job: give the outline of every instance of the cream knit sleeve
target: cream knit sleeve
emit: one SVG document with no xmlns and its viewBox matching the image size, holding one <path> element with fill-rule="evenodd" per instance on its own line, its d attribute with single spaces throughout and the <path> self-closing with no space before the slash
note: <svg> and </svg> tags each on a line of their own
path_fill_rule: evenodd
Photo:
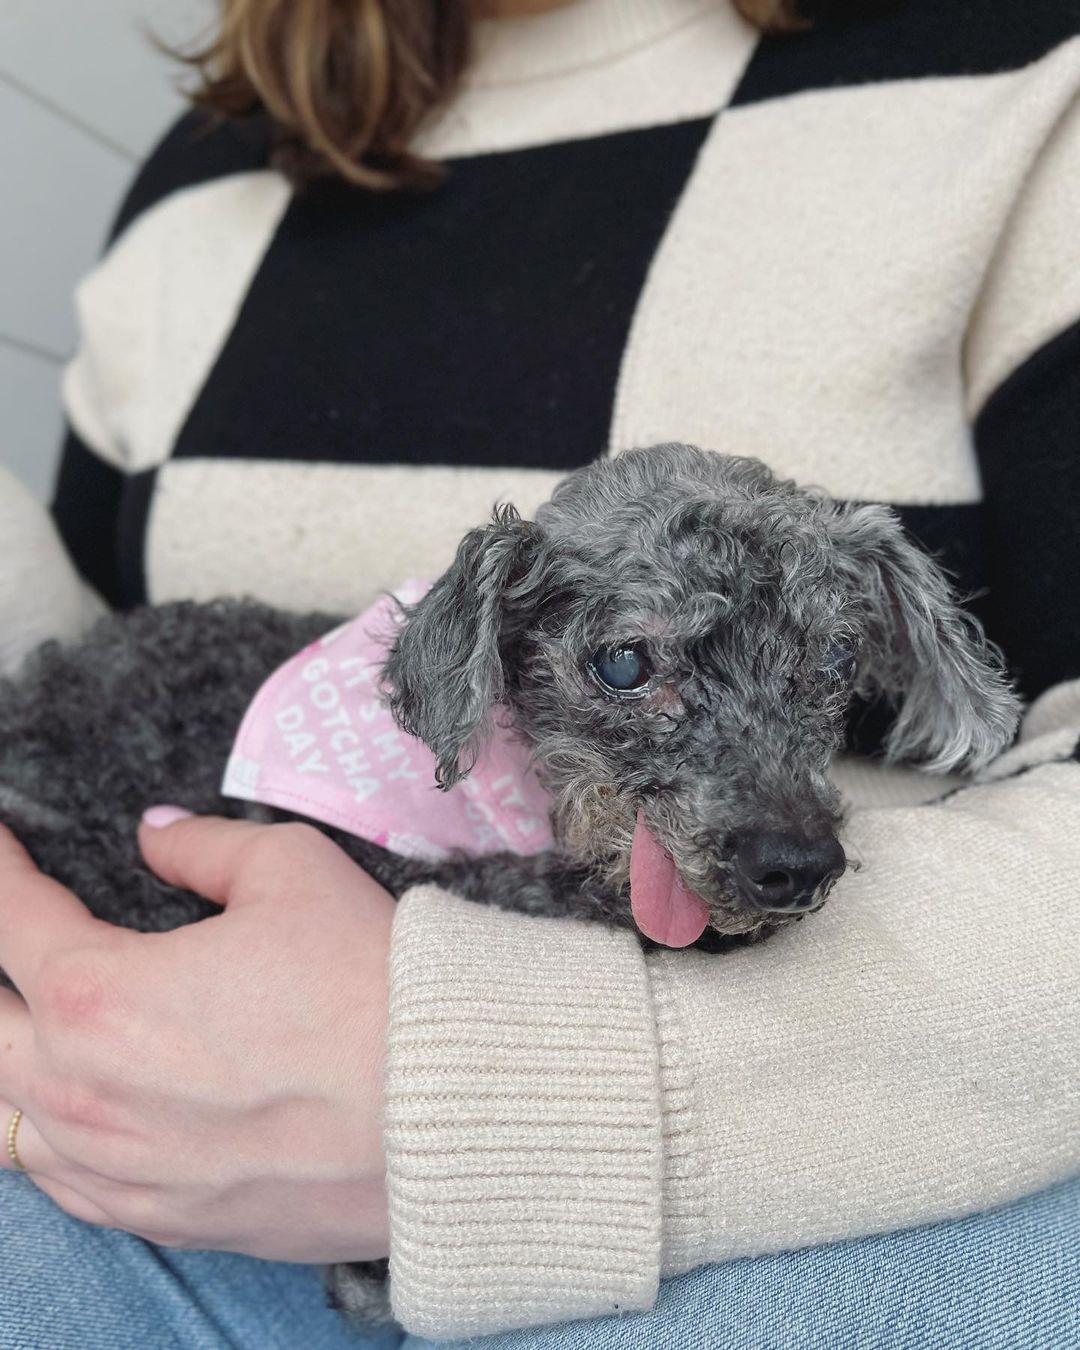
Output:
<svg viewBox="0 0 1080 1350">
<path fill-rule="evenodd" d="M 767 943 L 726 956 L 660 950 L 645 956 L 627 933 L 481 908 L 429 887 L 404 897 L 395 929 L 386 1132 L 391 1203 L 393 1304 L 400 1321 L 414 1333 L 448 1337 L 650 1306 L 661 1276 L 736 1256 L 782 1250 L 959 1216 L 1045 1186 L 1080 1169 L 1080 689 L 1054 691 L 1031 710 L 1025 738 L 987 776 L 933 804 L 853 810 L 845 841 L 863 866 L 845 877 L 822 913 Z"/>
<path fill-rule="evenodd" d="M 48 512 L 10 471 L 0 466 L 0 674 L 11 671 L 29 651 L 50 637 L 69 641 L 79 636 L 105 609 L 97 595 L 82 581 L 71 562 Z"/>
</svg>

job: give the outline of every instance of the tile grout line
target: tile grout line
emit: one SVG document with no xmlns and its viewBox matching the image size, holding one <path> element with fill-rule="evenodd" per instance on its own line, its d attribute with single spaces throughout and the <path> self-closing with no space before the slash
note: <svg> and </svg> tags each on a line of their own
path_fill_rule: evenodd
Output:
<svg viewBox="0 0 1080 1350">
<path fill-rule="evenodd" d="M 137 163 L 139 158 L 136 154 L 87 123 L 71 112 L 43 95 L 7 71 L 0 68 L 0 83 L 6 84 L 14 91 L 91 139 L 104 148 L 133 164 Z"/>
</svg>

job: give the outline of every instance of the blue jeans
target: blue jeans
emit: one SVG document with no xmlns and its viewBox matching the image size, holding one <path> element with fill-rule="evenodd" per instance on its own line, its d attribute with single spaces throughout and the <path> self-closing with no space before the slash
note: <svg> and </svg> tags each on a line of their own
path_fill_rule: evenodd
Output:
<svg viewBox="0 0 1080 1350">
<path fill-rule="evenodd" d="M 1080 1179 L 973 1218 L 879 1237 L 712 1266 L 666 1282 L 652 1312 L 492 1336 L 468 1342 L 469 1350 L 821 1350 L 1059 1350 L 1080 1346 Z M 319 1270 L 225 1254 L 165 1250 L 117 1231 L 94 1228 L 67 1217 L 24 1177 L 0 1172 L 0 1350 L 382 1350 L 434 1350 L 433 1343 L 391 1331 L 360 1337 L 324 1306 Z"/>
</svg>

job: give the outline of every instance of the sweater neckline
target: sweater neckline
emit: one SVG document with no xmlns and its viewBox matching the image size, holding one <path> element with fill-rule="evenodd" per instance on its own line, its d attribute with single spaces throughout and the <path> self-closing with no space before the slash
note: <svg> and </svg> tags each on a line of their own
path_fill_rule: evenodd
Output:
<svg viewBox="0 0 1080 1350">
<path fill-rule="evenodd" d="M 474 59 L 466 82 L 477 87 L 505 85 L 546 78 L 584 67 L 607 63 L 689 24 L 728 0 L 574 0 L 564 7 L 532 15 L 481 20 L 476 24 Z"/>
</svg>

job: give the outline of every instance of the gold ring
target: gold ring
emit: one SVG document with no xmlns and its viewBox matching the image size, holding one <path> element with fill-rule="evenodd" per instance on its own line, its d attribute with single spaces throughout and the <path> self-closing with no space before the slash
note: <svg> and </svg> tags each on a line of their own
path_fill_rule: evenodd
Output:
<svg viewBox="0 0 1080 1350">
<path fill-rule="evenodd" d="M 26 1171 L 25 1167 L 18 1155 L 16 1144 L 16 1136 L 18 1128 L 23 1116 L 23 1111 L 17 1108 L 10 1120 L 7 1131 L 7 1151 L 12 1164 L 17 1170 Z"/>
</svg>

